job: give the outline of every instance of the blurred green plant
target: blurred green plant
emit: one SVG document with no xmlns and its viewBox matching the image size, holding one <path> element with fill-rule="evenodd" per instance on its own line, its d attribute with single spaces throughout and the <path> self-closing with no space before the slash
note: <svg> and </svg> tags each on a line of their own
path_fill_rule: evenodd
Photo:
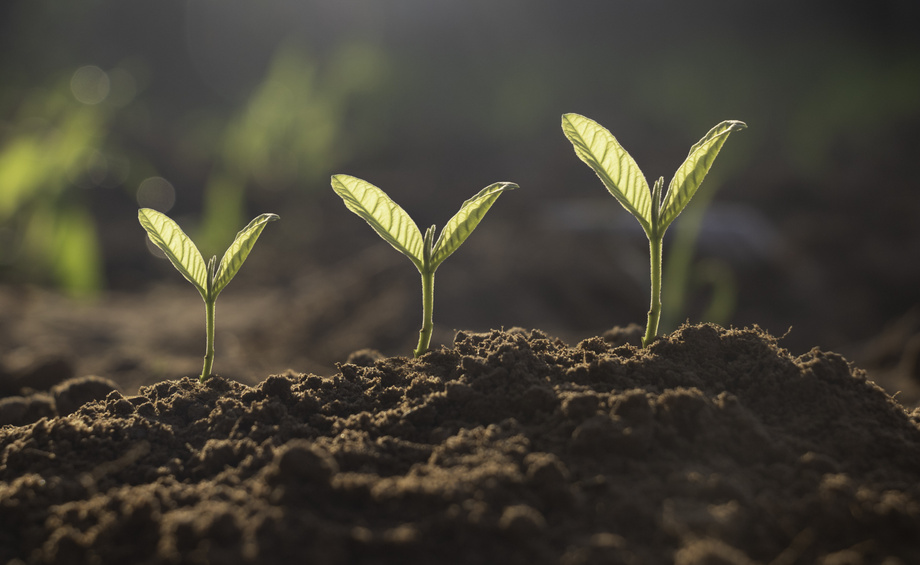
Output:
<svg viewBox="0 0 920 565">
<path fill-rule="evenodd" d="M 203 221 L 197 237 L 204 249 L 214 249 L 230 235 L 229 227 L 241 223 L 245 209 L 245 191 L 249 184 L 276 190 L 295 184 L 311 183 L 325 176 L 328 170 L 343 158 L 342 141 L 345 118 L 353 98 L 379 87 L 388 62 L 380 48 L 364 43 L 347 43 L 338 47 L 322 69 L 303 49 L 288 43 L 278 49 L 265 78 L 252 95 L 244 108 L 228 122 L 223 132 L 216 165 L 205 187 Z"/>
<path fill-rule="evenodd" d="M 430 226 L 423 236 L 416 224 L 407 213 L 379 188 L 363 180 L 347 175 L 339 174 L 332 177 L 332 188 L 343 200 L 347 208 L 363 219 L 387 242 L 410 259 L 421 274 L 423 301 L 423 321 L 418 344 L 414 352 L 415 357 L 419 357 L 428 350 L 433 329 L 433 293 L 435 272 L 442 262 L 459 248 L 478 225 L 493 204 L 504 191 L 519 188 L 515 183 L 499 182 L 488 186 L 463 203 L 459 211 L 448 221 L 435 242 L 436 225 Z"/>
<path fill-rule="evenodd" d="M 650 244 L 650 267 L 651 298 L 645 335 L 642 340 L 643 347 L 647 346 L 656 338 L 661 314 L 661 272 L 663 237 L 668 227 L 684 209 L 697 191 L 730 133 L 746 128 L 746 124 L 739 121 L 724 121 L 714 127 L 698 142 L 691 147 L 689 155 L 671 180 L 667 192 L 663 192 L 664 178 L 660 177 L 651 189 L 637 164 L 608 130 L 586 117 L 570 113 L 562 116 L 562 130 L 572 144 L 577 156 L 595 172 L 612 196 L 637 219 L 645 232 Z"/>
<path fill-rule="evenodd" d="M 734 272 L 725 261 L 715 258 L 696 260 L 696 246 L 702 229 L 703 219 L 720 185 L 718 179 L 713 180 L 714 174 L 710 172 L 708 183 L 711 188 L 696 196 L 694 206 L 685 210 L 675 228 L 675 232 L 670 248 L 663 256 L 662 301 L 669 304 L 669 308 L 663 311 L 659 326 L 665 333 L 676 329 L 688 313 L 690 293 L 701 287 L 708 287 L 710 293 L 708 303 L 699 317 L 700 321 L 726 325 L 735 311 L 737 292 Z"/>
<path fill-rule="evenodd" d="M 141 208 L 138 213 L 139 222 L 146 231 L 150 239 L 166 256 L 177 270 L 199 291 L 206 305 L 206 352 L 200 382 L 210 377 L 214 361 L 215 309 L 217 297 L 238 272 L 267 223 L 280 219 L 276 214 L 266 213 L 255 218 L 238 233 L 218 265 L 216 254 L 206 264 L 199 250 L 193 242 L 175 222 L 164 214 L 149 208 Z"/>
<path fill-rule="evenodd" d="M 4 124 L 0 149 L 0 227 L 4 235 L 0 259 L 4 268 L 18 272 L 28 280 L 49 280 L 75 296 L 92 295 L 100 289 L 102 280 L 102 265 L 97 234 L 84 192 L 78 185 L 83 176 L 93 174 L 93 164 L 104 150 L 109 113 L 104 107 L 83 104 L 74 99 L 66 86 L 62 85 L 52 90 L 35 92 L 20 105 L 10 120 Z"/>
</svg>

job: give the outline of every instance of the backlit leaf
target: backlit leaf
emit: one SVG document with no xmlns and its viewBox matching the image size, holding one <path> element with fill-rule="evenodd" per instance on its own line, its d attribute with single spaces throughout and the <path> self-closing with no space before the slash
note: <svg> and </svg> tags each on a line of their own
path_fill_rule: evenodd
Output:
<svg viewBox="0 0 920 565">
<path fill-rule="evenodd" d="M 419 271 L 423 271 L 423 237 L 418 227 L 408 214 L 379 188 L 363 180 L 345 174 L 337 174 L 332 177 L 332 188 L 343 200 L 347 208 L 362 218 L 386 241 L 399 251 L 407 256 L 415 264 Z"/>
<path fill-rule="evenodd" d="M 486 187 L 474 196 L 463 203 L 460 209 L 448 222 L 442 230 L 433 250 L 430 268 L 434 269 L 449 256 L 460 247 L 478 225 L 492 205 L 504 191 L 518 188 L 517 184 L 506 182 L 499 182 Z"/>
<path fill-rule="evenodd" d="M 710 130 L 699 142 L 692 146 L 689 154 L 684 162 L 678 169 L 669 185 L 668 190 L 663 202 L 659 223 L 659 229 L 662 234 L 668 226 L 684 209 L 701 184 L 730 133 L 746 128 L 746 124 L 739 121 L 723 121 Z"/>
<path fill-rule="evenodd" d="M 267 223 L 279 219 L 278 214 L 266 213 L 254 218 L 246 227 L 239 231 L 233 242 L 225 253 L 217 269 L 212 290 L 213 298 L 216 298 L 240 269 Z"/>
<path fill-rule="evenodd" d="M 155 210 L 147 208 L 141 208 L 138 214 L 140 224 L 147 232 L 150 239 L 166 256 L 177 270 L 199 290 L 203 297 L 207 298 L 207 267 L 198 249 L 191 240 L 175 222 L 164 214 Z"/>
<path fill-rule="evenodd" d="M 577 156 L 593 169 L 608 190 L 640 223 L 647 233 L 651 233 L 651 201 L 649 185 L 635 161 L 623 148 L 609 131 L 592 120 L 578 114 L 570 113 L 562 116 L 562 127 L 565 135 L 573 145 Z"/>
</svg>

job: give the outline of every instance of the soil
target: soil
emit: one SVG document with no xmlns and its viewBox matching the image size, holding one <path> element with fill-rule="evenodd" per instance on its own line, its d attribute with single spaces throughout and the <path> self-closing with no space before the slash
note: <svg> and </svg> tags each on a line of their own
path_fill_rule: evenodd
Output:
<svg viewBox="0 0 920 565">
<path fill-rule="evenodd" d="M 635 347 L 640 328 L 615 329 L 572 346 L 538 331 L 458 332 L 451 347 L 438 347 L 420 358 L 386 357 L 372 350 L 357 351 L 326 376 L 288 372 L 248 384 L 217 376 L 202 383 L 188 377 L 141 386 L 136 394 L 119 392 L 119 384 L 100 377 L 66 378 L 66 363 L 50 359 L 31 368 L 30 381 L 49 388 L 23 389 L 22 375 L 6 374 L 0 412 L 0 522 L 0 563 L 301 563 L 324 564 L 444 563 L 575 564 L 617 563 L 910 564 L 920 560 L 920 408 L 909 411 L 840 355 L 815 349 L 796 357 L 760 328 L 736 329 L 686 325 L 643 350 Z"/>
</svg>

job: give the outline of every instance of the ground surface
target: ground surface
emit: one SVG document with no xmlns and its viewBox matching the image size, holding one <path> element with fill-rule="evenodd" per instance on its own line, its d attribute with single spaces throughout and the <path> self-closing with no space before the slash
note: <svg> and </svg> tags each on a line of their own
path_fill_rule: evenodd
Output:
<svg viewBox="0 0 920 565">
<path fill-rule="evenodd" d="M 169 380 L 123 394 L 105 379 L 75 379 L 49 391 L 4 399 L 0 417 L 18 422 L 0 430 L 0 563 L 684 563 L 920 563 L 920 410 L 910 412 L 836 354 L 814 350 L 795 357 L 758 329 L 728 330 L 706 325 L 682 328 L 643 351 L 621 341 L 636 338 L 636 330 L 615 332 L 570 346 L 538 331 L 459 333 L 452 346 L 437 349 L 417 360 L 359 351 L 327 377 L 289 372 L 250 386 L 215 376 L 204 384 L 189 379 Z"/>
</svg>

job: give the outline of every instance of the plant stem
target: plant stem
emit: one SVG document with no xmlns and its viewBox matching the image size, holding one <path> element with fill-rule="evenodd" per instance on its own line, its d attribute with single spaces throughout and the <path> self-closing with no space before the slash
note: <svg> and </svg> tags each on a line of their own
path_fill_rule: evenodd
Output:
<svg viewBox="0 0 920 565">
<path fill-rule="evenodd" d="M 651 277 L 651 297 L 646 332 L 642 340 L 642 346 L 646 347 L 656 338 L 661 312 L 661 274 L 663 239 L 663 235 L 657 235 L 649 238 L 650 243 Z"/>
<path fill-rule="evenodd" d="M 199 381 L 203 382 L 210 377 L 213 365 L 215 354 L 214 342 L 215 332 L 215 310 L 216 300 L 210 301 L 205 299 L 206 311 L 206 354 L 204 357 L 204 363 L 202 373 Z"/>
<path fill-rule="evenodd" d="M 413 356 L 418 357 L 428 351 L 433 328 L 433 300 L 434 278 L 434 272 L 423 272 L 421 273 L 422 283 L 423 313 L 423 323 L 419 335 L 419 341 Z"/>
</svg>

